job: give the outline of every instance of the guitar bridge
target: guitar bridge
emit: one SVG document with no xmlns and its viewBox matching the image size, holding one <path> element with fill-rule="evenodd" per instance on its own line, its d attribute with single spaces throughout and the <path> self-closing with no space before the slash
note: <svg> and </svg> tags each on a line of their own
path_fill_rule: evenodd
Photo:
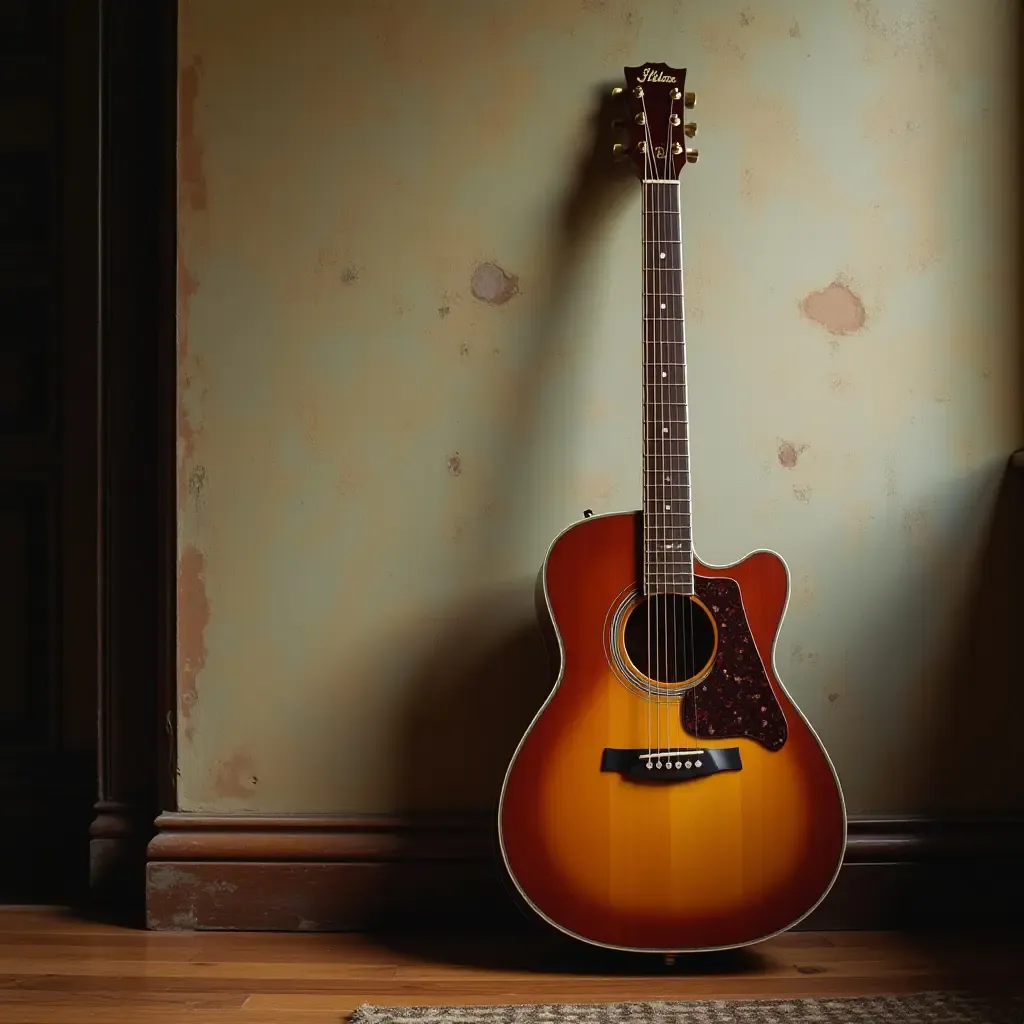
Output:
<svg viewBox="0 0 1024 1024">
<path fill-rule="evenodd" d="M 659 749 L 645 748 L 626 749 L 618 748 L 605 748 L 602 755 L 601 772 L 615 772 L 633 781 L 644 782 L 679 782 L 713 775 L 723 771 L 737 771 L 743 769 L 739 747 L 696 747 Z"/>
</svg>

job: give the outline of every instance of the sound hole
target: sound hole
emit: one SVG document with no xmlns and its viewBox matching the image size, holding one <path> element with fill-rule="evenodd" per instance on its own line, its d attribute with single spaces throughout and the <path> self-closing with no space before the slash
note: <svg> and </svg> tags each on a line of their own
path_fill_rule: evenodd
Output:
<svg viewBox="0 0 1024 1024">
<path fill-rule="evenodd" d="M 693 678 L 708 664 L 714 652 L 715 634 L 713 621 L 704 607 L 690 596 L 667 594 L 650 596 L 635 607 L 626 621 L 624 632 L 624 644 L 629 658 L 638 671 L 649 678 L 664 684 L 682 683 Z"/>
</svg>

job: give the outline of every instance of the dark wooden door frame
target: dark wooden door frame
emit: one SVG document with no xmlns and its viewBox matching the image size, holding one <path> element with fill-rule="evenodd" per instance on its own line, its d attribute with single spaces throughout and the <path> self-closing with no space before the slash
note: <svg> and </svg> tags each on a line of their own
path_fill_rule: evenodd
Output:
<svg viewBox="0 0 1024 1024">
<path fill-rule="evenodd" d="M 173 0 L 92 0 L 98 25 L 99 139 L 99 299 L 97 532 L 98 742 L 98 798 L 90 834 L 90 890 L 93 907 L 142 923 L 144 913 L 146 848 L 158 813 L 175 807 L 174 693 L 175 603 L 175 348 L 177 3 Z"/>
</svg>

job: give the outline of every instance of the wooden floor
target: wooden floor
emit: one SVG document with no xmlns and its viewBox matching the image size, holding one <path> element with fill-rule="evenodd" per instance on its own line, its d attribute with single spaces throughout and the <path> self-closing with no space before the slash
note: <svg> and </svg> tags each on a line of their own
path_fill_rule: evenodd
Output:
<svg viewBox="0 0 1024 1024">
<path fill-rule="evenodd" d="M 886 933 L 791 933 L 757 947 L 756 952 L 700 957 L 675 964 L 610 957 L 545 936 L 409 936 L 389 938 L 323 934 L 151 933 L 89 923 L 55 910 L 0 910 L 0 1024 L 75 1024 L 79 1022 L 293 1024 L 335 1022 L 364 1001 L 396 1005 L 629 1000 L 877 994 L 956 988 L 983 991 L 1024 989 L 1024 941 L 1018 936 L 918 937 Z"/>
</svg>

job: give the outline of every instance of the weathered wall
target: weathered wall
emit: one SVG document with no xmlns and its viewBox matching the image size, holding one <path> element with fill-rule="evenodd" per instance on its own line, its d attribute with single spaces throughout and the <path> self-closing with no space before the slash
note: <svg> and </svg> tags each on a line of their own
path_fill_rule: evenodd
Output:
<svg viewBox="0 0 1024 1024">
<path fill-rule="evenodd" d="M 355 812 L 488 806 L 514 742 L 547 686 L 532 613 L 532 580 L 551 538 L 587 507 L 606 512 L 639 504 L 638 191 L 635 182 L 586 184 L 567 218 L 598 88 L 645 59 L 688 66 L 698 97 L 701 161 L 684 175 L 696 534 L 702 558 L 724 563 L 762 545 L 786 555 L 794 591 L 777 658 L 787 683 L 835 756 L 853 813 L 1007 806 L 1011 788 L 937 787 L 931 769 L 970 697 L 952 697 L 960 622 L 1001 468 L 1021 431 L 1017 334 L 1015 5 L 1007 0 L 781 0 L 743 5 L 711 0 L 422 0 L 399 3 L 315 0 L 181 0 L 180 22 L 179 504 L 180 806 L 186 810 Z"/>
</svg>

